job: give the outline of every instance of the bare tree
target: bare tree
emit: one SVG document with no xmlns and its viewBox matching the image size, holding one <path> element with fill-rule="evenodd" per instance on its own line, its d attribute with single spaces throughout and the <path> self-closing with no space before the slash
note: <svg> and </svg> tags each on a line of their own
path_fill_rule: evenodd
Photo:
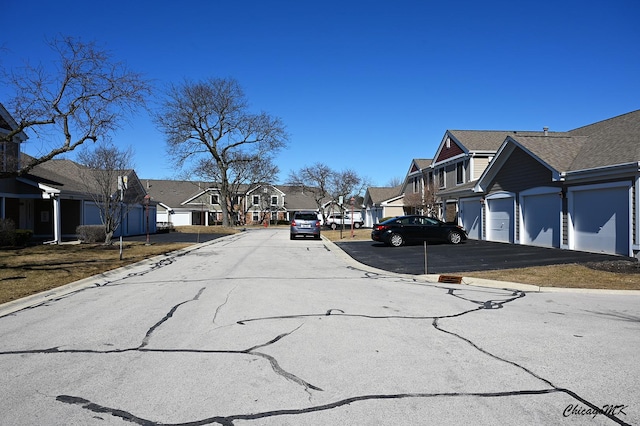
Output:
<svg viewBox="0 0 640 426">
<path fill-rule="evenodd" d="M 133 182 L 139 182 L 132 169 L 131 162 L 133 156 L 132 149 L 121 150 L 114 146 L 106 143 L 99 143 L 93 150 L 86 149 L 78 152 L 78 160 L 84 167 L 81 172 L 81 176 L 86 192 L 92 199 L 99 209 L 101 221 L 104 226 L 106 236 L 105 245 L 111 244 L 113 235 L 121 224 L 123 218 L 131 206 L 142 201 L 145 194 L 144 189 L 138 186 L 134 186 Z M 126 181 L 131 183 L 122 182 L 121 177 L 126 177 Z M 119 187 L 122 183 L 126 186 L 120 191 Z"/>
<path fill-rule="evenodd" d="M 155 119 L 159 127 L 166 135 L 169 153 L 179 168 L 199 166 L 198 160 L 205 159 L 213 176 L 217 177 L 222 199 L 223 226 L 229 226 L 231 209 L 234 192 L 234 181 L 243 181 L 241 170 L 253 164 L 265 154 L 269 152 L 269 158 L 286 145 L 288 136 L 281 120 L 263 112 L 256 114 L 250 113 L 244 93 L 236 80 L 214 78 L 198 82 L 186 81 L 179 85 L 172 85 Z"/>
<path fill-rule="evenodd" d="M 323 206 L 329 199 L 331 183 L 334 172 L 326 165 L 322 163 L 316 163 L 310 166 L 305 166 L 297 171 L 290 171 L 289 175 L 286 182 L 290 185 L 300 187 L 304 193 L 307 193 L 312 195 L 319 211 L 321 211 L 325 220 L 327 218 L 323 210 Z"/>
<path fill-rule="evenodd" d="M 405 194 L 404 199 L 404 205 L 413 209 L 416 213 L 420 213 L 429 216 L 435 217 L 437 210 L 437 201 L 435 183 L 427 180 L 425 175 L 425 185 L 422 191 L 420 192 Z"/>
<path fill-rule="evenodd" d="M 403 184 L 404 182 L 404 178 L 397 176 L 390 178 L 386 185 L 384 186 L 389 187 L 395 187 Z"/>
<path fill-rule="evenodd" d="M 351 198 L 360 197 L 362 194 L 370 184 L 369 179 L 361 176 L 355 171 L 351 169 L 346 169 L 339 172 L 335 172 L 332 177 L 331 182 L 330 193 L 334 201 L 339 199 L 341 196 L 346 201 Z"/>
<path fill-rule="evenodd" d="M 337 203 L 341 195 L 346 202 L 352 197 L 359 197 L 369 184 L 369 179 L 362 177 L 354 170 L 348 169 L 338 172 L 333 170 L 327 165 L 320 163 L 316 163 L 311 166 L 306 166 L 297 171 L 290 172 L 287 182 L 290 185 L 303 187 L 304 192 L 313 194 L 317 206 L 324 216 L 326 216 L 322 206 L 328 202 L 332 202 Z"/>
<path fill-rule="evenodd" d="M 267 152 L 259 152 L 248 155 L 242 152 L 235 152 L 230 154 L 231 161 L 226 174 L 229 184 L 229 190 L 232 197 L 227 197 L 227 206 L 229 214 L 237 214 L 241 216 L 245 216 L 250 206 L 232 202 L 237 200 L 236 196 L 244 197 L 255 185 L 262 183 L 273 183 L 274 177 L 278 175 L 279 171 L 278 167 L 274 164 L 272 154 Z M 197 163 L 194 169 L 189 173 L 196 176 L 201 179 L 213 182 L 222 182 L 222 173 L 217 163 L 211 158 L 201 158 Z"/>
<path fill-rule="evenodd" d="M 59 58 L 54 65 L 48 66 L 41 64 L 33 66 L 27 63 L 23 67 L 0 71 L 0 82 L 15 94 L 4 103 L 17 124 L 8 134 L 0 134 L 0 143 L 11 141 L 16 136 L 23 133 L 35 135 L 43 144 L 42 152 L 37 155 L 28 163 L 20 164 L 17 158 L 12 167 L 0 172 L 0 178 L 25 174 L 37 165 L 74 150 L 85 142 L 107 138 L 112 132 L 119 128 L 124 118 L 145 104 L 145 98 L 150 92 L 150 86 L 140 75 L 131 71 L 122 63 L 114 61 L 108 52 L 97 47 L 94 42 L 85 43 L 70 37 L 60 37 L 48 42 Z"/>
</svg>

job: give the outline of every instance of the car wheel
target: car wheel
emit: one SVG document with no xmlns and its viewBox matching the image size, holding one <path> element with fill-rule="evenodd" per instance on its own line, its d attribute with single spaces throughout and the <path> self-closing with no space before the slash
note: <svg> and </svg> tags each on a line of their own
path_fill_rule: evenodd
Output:
<svg viewBox="0 0 640 426">
<path fill-rule="evenodd" d="M 332 230 L 336 230 L 337 229 L 337 225 L 336 223 L 332 223 L 330 226 L 330 227 Z"/>
<path fill-rule="evenodd" d="M 360 229 L 361 224 L 357 222 L 355 223 L 354 224 L 354 228 L 358 229 L 359 227 Z"/>
<path fill-rule="evenodd" d="M 448 241 L 452 244 L 458 244 L 462 242 L 462 236 L 460 233 L 453 231 L 449 233 L 448 237 Z"/>
<path fill-rule="evenodd" d="M 295 234 L 290 234 L 290 239 L 293 240 L 295 239 Z"/>
<path fill-rule="evenodd" d="M 400 234 L 394 233 L 390 235 L 388 240 L 390 245 L 394 247 L 398 247 L 403 245 L 404 241 L 403 237 Z"/>
</svg>

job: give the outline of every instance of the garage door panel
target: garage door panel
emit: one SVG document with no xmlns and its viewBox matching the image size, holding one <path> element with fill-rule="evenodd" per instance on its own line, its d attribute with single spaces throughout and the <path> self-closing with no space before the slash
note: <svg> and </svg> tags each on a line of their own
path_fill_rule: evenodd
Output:
<svg viewBox="0 0 640 426">
<path fill-rule="evenodd" d="M 469 239 L 481 239 L 481 205 L 478 199 L 474 201 L 461 201 L 460 205 L 461 209 L 461 221 L 463 228 L 467 231 Z"/>
<path fill-rule="evenodd" d="M 522 221 L 524 228 L 524 232 L 522 238 L 524 244 L 548 247 L 560 247 L 560 222 L 561 200 L 556 193 L 552 194 L 530 195 L 523 197 Z"/>
<path fill-rule="evenodd" d="M 491 241 L 506 242 L 513 242 L 513 198 L 501 198 L 499 199 L 487 200 L 489 208 L 489 218 L 487 223 L 489 230 L 489 238 Z"/>
<path fill-rule="evenodd" d="M 627 187 L 611 188 L 577 191 L 573 195 L 573 216 L 574 248 L 578 250 L 615 254 L 629 255 L 629 192 Z"/>
</svg>

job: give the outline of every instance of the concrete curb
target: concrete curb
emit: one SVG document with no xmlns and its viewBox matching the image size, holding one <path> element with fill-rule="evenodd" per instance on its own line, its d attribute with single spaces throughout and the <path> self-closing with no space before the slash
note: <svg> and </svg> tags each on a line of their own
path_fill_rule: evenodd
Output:
<svg viewBox="0 0 640 426">
<path fill-rule="evenodd" d="M 112 281 L 115 278 L 123 275 L 127 272 L 148 265 L 155 264 L 164 259 L 183 255 L 207 245 L 218 243 L 239 234 L 231 234 L 207 242 L 197 243 L 185 248 L 159 255 L 153 257 L 96 275 L 92 276 L 49 290 L 38 293 L 8 302 L 0 305 L 0 317 L 6 316 L 18 311 L 40 305 L 47 302 L 87 288 L 100 286 Z"/>
<path fill-rule="evenodd" d="M 598 289 L 549 287 L 514 282 L 500 281 L 462 276 L 462 284 L 446 284 L 451 286 L 464 285 L 491 288 L 521 290 L 519 291 L 542 293 L 567 293 L 598 294 L 627 295 L 640 295 L 640 290 L 620 290 Z M 406 278 L 423 281 L 427 283 L 442 284 L 438 282 L 440 274 L 424 274 L 420 275 L 400 274 L 379 269 L 368 266 L 359 262 L 350 256 L 337 245 L 323 235 L 322 238 L 332 251 L 338 254 L 347 262 L 359 269 L 368 271 L 383 275 L 394 275 Z"/>
</svg>

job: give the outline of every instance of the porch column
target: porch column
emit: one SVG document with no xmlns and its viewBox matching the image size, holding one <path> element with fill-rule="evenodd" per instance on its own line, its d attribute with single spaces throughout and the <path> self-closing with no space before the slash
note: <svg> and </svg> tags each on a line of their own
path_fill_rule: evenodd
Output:
<svg viewBox="0 0 640 426">
<path fill-rule="evenodd" d="M 60 198 L 59 194 L 52 194 L 53 210 L 54 240 L 56 244 L 61 244 L 61 215 L 60 202 Z"/>
</svg>

